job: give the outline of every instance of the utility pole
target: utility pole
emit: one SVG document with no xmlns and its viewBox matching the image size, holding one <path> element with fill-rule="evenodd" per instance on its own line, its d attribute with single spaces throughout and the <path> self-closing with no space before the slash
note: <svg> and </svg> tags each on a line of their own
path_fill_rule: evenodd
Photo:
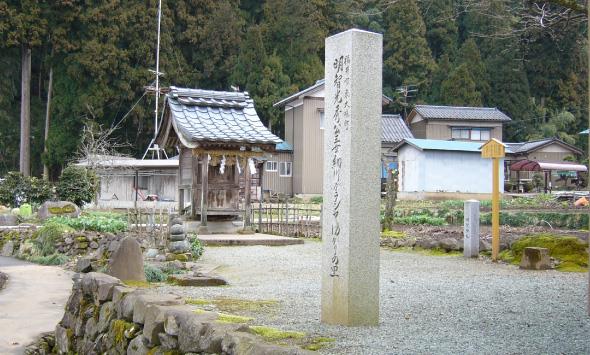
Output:
<svg viewBox="0 0 590 355">
<path fill-rule="evenodd" d="M 396 88 L 396 90 L 403 98 L 402 106 L 404 106 L 404 120 L 407 116 L 408 98 L 413 98 L 416 94 L 414 93 L 418 92 L 418 90 L 417 85 L 414 85 L 411 84 L 407 85 L 403 85 L 399 87 Z"/>
</svg>

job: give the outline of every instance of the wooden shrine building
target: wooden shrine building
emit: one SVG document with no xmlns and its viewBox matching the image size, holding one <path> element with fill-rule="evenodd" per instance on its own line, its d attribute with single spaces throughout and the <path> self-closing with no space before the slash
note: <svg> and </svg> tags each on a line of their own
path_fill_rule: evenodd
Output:
<svg viewBox="0 0 590 355">
<path fill-rule="evenodd" d="M 179 210 L 184 212 L 186 204 L 190 203 L 190 220 L 200 220 L 200 231 L 205 231 L 209 221 L 224 222 L 238 220 L 240 216 L 245 215 L 244 226 L 249 226 L 250 188 L 244 188 L 244 209 L 240 208 L 240 175 L 243 175 L 244 185 L 250 187 L 250 178 L 254 165 L 254 158 L 263 156 L 265 152 L 273 152 L 277 143 L 282 143 L 281 139 L 271 133 L 261 122 L 255 110 L 253 101 L 246 92 L 227 92 L 171 87 L 166 97 L 161 128 L 158 134 L 157 144 L 165 148 L 176 148 L 179 152 L 178 186 L 179 192 Z"/>
</svg>

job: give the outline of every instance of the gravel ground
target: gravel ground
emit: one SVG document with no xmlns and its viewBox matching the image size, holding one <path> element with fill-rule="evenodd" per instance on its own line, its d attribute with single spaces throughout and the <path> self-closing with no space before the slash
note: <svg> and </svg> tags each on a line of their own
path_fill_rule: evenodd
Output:
<svg viewBox="0 0 590 355">
<path fill-rule="evenodd" d="M 207 247 L 201 262 L 221 265 L 217 272 L 227 278 L 232 286 L 216 288 L 187 288 L 166 286 L 158 289 L 162 292 L 170 291 L 195 298 L 216 298 L 225 297 L 258 300 L 278 300 L 279 304 L 274 312 L 257 313 L 254 322 L 287 330 L 303 331 L 314 336 L 334 337 L 336 341 L 319 352 L 327 354 L 584 354 L 590 354 L 590 319 L 586 312 L 587 274 L 546 271 L 522 271 L 511 265 L 493 264 L 480 260 L 468 260 L 455 256 L 427 256 L 381 249 L 381 321 L 378 327 L 345 327 L 324 325 L 319 322 L 320 306 L 320 243 L 311 241 L 301 245 L 281 247 L 250 246 L 246 247 Z"/>
</svg>

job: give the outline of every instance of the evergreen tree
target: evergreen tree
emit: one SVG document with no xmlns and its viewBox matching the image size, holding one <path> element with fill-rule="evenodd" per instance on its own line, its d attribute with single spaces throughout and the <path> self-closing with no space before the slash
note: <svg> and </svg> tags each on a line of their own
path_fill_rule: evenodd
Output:
<svg viewBox="0 0 590 355">
<path fill-rule="evenodd" d="M 425 25 L 415 0 L 410 0 L 395 3 L 389 7 L 384 15 L 384 22 L 386 31 L 384 35 L 384 71 L 383 75 L 384 81 L 384 90 L 386 94 L 393 95 L 397 86 L 410 84 L 419 86 L 419 97 L 428 97 L 426 92 L 429 87 L 432 73 L 435 69 L 435 63 L 433 59 L 425 37 Z"/>
<path fill-rule="evenodd" d="M 489 79 L 485 63 L 482 59 L 476 43 L 471 37 L 465 41 L 461 47 L 456 61 L 457 65 L 466 64 L 469 71 L 476 85 L 476 89 L 480 94 L 484 103 L 486 101 L 490 93 Z"/>
<path fill-rule="evenodd" d="M 420 2 L 422 16 L 426 26 L 426 37 L 434 58 L 439 59 L 443 54 L 447 54 L 450 58 L 454 58 L 456 53 L 458 37 L 458 26 L 456 22 L 456 12 L 453 0 L 439 0 L 435 1 L 424 1 Z"/>
<path fill-rule="evenodd" d="M 320 58 L 323 53 L 324 45 L 324 40 L 327 34 L 327 23 L 322 10 L 326 3 L 320 0 L 303 0 L 299 1 L 281 0 L 268 0 L 264 6 L 263 32 L 267 51 L 275 54 L 281 59 L 285 72 L 289 74 L 291 83 L 295 85 L 297 90 L 312 84 L 317 80 L 323 77 L 324 66 Z"/>
<path fill-rule="evenodd" d="M 267 55 L 263 42 L 261 26 L 252 26 L 248 31 L 242 46 L 234 73 L 232 75 L 232 81 L 236 84 L 248 91 L 254 100 L 256 109 L 263 122 L 267 125 L 275 128 L 275 132 L 279 133 L 282 126 L 282 115 L 280 110 L 272 107 L 273 104 L 294 90 L 291 85 L 289 78 L 284 72 L 281 60 L 276 54 Z"/>
<path fill-rule="evenodd" d="M 464 63 L 460 65 L 451 72 L 447 79 L 442 82 L 440 98 L 443 103 L 448 105 L 465 106 L 473 106 L 477 107 L 482 106 L 482 102 L 481 93 L 477 91 L 475 81 L 469 69 L 468 65 Z"/>
<path fill-rule="evenodd" d="M 30 148 L 31 128 L 31 79 L 32 75 L 31 71 L 32 49 L 40 45 L 46 31 L 46 26 L 47 22 L 43 15 L 43 4 L 37 0 L 27 0 L 17 1 L 11 0 L 9 1 L 0 1 L 0 40 L 7 46 L 12 46 L 19 47 L 21 52 L 21 61 L 20 134 L 20 151 L 19 164 L 20 172 L 25 176 L 29 176 L 31 172 L 31 152 Z"/>
</svg>

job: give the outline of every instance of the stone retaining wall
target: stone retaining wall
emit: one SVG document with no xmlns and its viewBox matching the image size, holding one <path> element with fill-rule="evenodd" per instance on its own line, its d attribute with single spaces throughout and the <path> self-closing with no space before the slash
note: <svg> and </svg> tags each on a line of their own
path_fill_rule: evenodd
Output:
<svg viewBox="0 0 590 355">
<path fill-rule="evenodd" d="M 172 294 L 156 294 L 147 289 L 137 289 L 126 286 L 118 279 L 105 274 L 92 272 L 74 275 L 74 285 L 65 309 L 64 317 L 56 327 L 54 351 L 59 354 L 77 353 L 82 354 L 181 354 L 192 353 L 215 354 L 307 354 L 311 352 L 295 347 L 276 345 L 265 342 L 263 338 L 252 333 L 247 325 L 224 322 L 217 313 L 198 310 L 184 303 L 182 297 Z"/>
<path fill-rule="evenodd" d="M 124 237 L 129 236 L 135 237 L 144 249 L 152 247 L 156 244 L 155 237 L 147 233 L 141 233 L 125 232 L 116 234 L 110 233 L 103 233 L 88 231 L 75 231 L 77 232 L 66 233 L 56 242 L 55 247 L 57 252 L 70 256 L 83 255 L 96 251 L 101 251 L 112 252 L 118 248 L 119 243 Z M 12 241 L 17 251 L 22 244 L 31 240 L 36 227 L 31 228 L 19 230 L 0 230 L 0 250 L 7 241 Z"/>
</svg>

